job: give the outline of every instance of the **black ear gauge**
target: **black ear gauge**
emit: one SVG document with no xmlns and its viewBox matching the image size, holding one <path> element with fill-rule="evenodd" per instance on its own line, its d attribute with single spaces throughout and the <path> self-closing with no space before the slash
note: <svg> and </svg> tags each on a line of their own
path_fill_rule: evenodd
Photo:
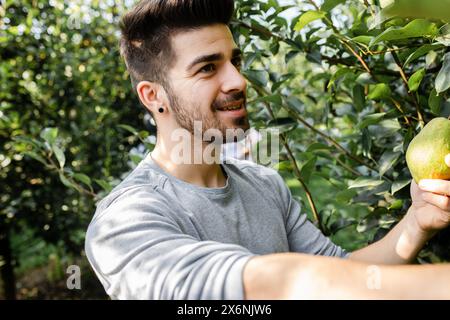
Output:
<svg viewBox="0 0 450 320">
<path fill-rule="evenodd" d="M 159 107 L 158 111 L 160 112 L 158 113 L 163 113 L 164 112 L 164 108 L 163 107 Z"/>
</svg>

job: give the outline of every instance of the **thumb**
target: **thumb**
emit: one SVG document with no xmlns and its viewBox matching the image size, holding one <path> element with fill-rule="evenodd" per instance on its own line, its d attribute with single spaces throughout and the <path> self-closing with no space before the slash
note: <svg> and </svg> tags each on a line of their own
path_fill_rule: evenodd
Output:
<svg viewBox="0 0 450 320">
<path fill-rule="evenodd" d="M 445 161 L 448 167 L 449 166 L 450 168 L 450 154 L 447 154 L 445 158 Z"/>
</svg>

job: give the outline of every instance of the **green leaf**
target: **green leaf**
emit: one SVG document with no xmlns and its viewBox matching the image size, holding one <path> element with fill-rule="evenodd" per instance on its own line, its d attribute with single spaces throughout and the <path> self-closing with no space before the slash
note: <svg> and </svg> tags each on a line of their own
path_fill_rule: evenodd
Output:
<svg viewBox="0 0 450 320">
<path fill-rule="evenodd" d="M 335 197 L 336 201 L 341 202 L 339 203 L 347 204 L 353 197 L 357 195 L 357 193 L 355 190 L 351 189 L 347 189 L 338 192 Z"/>
<path fill-rule="evenodd" d="M 63 150 L 56 145 L 54 145 L 53 144 L 52 149 L 57 159 L 61 169 L 62 168 L 63 168 L 65 164 L 66 159 L 64 154 Z"/>
<path fill-rule="evenodd" d="M 404 179 L 400 180 L 394 181 L 391 187 L 391 194 L 393 195 L 397 192 L 402 189 L 409 184 L 410 184 L 411 180 L 412 179 Z"/>
<path fill-rule="evenodd" d="M 271 39 L 267 32 L 268 30 L 257 21 L 255 20 L 256 19 L 250 18 L 251 22 L 251 26 L 253 27 L 252 33 L 256 34 L 262 39 L 267 41 Z"/>
<path fill-rule="evenodd" d="M 434 44 L 427 44 L 422 46 L 416 50 L 411 54 L 408 57 L 404 64 L 404 67 L 413 61 L 421 57 L 429 52 L 433 50 L 438 50 L 444 47 L 445 46 Z"/>
<path fill-rule="evenodd" d="M 449 51 L 444 57 L 443 65 L 435 80 L 435 85 L 436 91 L 438 94 L 445 91 L 450 88 L 450 53 Z"/>
<path fill-rule="evenodd" d="M 287 160 L 286 161 L 282 161 L 278 163 L 275 164 L 272 168 L 278 171 L 289 171 L 293 169 L 293 167 L 291 161 Z"/>
<path fill-rule="evenodd" d="M 368 73 L 366 72 L 359 74 L 355 81 L 357 83 L 361 85 L 374 84 L 376 83 L 373 79 L 371 75 Z"/>
<path fill-rule="evenodd" d="M 356 84 L 353 88 L 353 99 L 354 105 L 356 110 L 359 111 L 363 110 L 365 106 L 365 102 L 364 87 L 360 85 Z"/>
<path fill-rule="evenodd" d="M 285 63 L 287 64 L 295 57 L 301 52 L 297 50 L 292 50 L 288 52 L 285 56 Z"/>
<path fill-rule="evenodd" d="M 370 114 L 365 117 L 363 121 L 358 124 L 358 129 L 362 129 L 370 125 L 376 124 L 380 122 L 386 114 L 387 113 L 377 113 L 373 114 Z"/>
<path fill-rule="evenodd" d="M 384 9 L 385 14 L 392 16 L 411 17 L 425 17 L 431 20 L 443 20 L 448 22 L 450 19 L 450 0 L 429 0 L 425 1 L 421 0 L 384 0 L 390 5 Z"/>
<path fill-rule="evenodd" d="M 145 140 L 150 134 L 149 132 L 145 130 L 140 130 L 142 131 L 139 131 L 138 135 L 140 139 Z"/>
<path fill-rule="evenodd" d="M 350 183 L 348 188 L 350 189 L 355 188 L 372 188 L 381 185 L 383 182 L 383 180 L 376 179 L 370 178 L 360 177 Z"/>
<path fill-rule="evenodd" d="M 313 157 L 307 161 L 302 167 L 300 170 L 300 174 L 302 178 L 305 183 L 309 183 L 309 181 L 310 177 L 313 172 L 314 171 L 317 158 L 315 157 Z"/>
<path fill-rule="evenodd" d="M 63 173 L 60 172 L 59 175 L 60 181 L 66 186 L 70 188 L 72 188 L 76 190 L 76 189 L 75 185 L 66 178 Z"/>
<path fill-rule="evenodd" d="M 391 91 L 390 86 L 384 83 L 381 83 L 374 86 L 370 86 L 370 91 L 367 97 L 368 99 L 373 100 L 379 100 L 386 99 L 390 98 L 391 94 Z"/>
<path fill-rule="evenodd" d="M 281 94 L 275 94 L 273 95 L 269 95 L 257 98 L 255 101 L 261 101 L 268 102 L 272 103 L 276 105 L 281 105 L 282 103 L 282 99 L 280 95 Z"/>
<path fill-rule="evenodd" d="M 328 12 L 338 5 L 344 3 L 345 3 L 346 0 L 325 0 L 321 6 L 320 9 L 324 12 Z"/>
<path fill-rule="evenodd" d="M 29 137 L 23 136 L 19 136 L 17 137 L 13 137 L 13 140 L 17 142 L 19 142 L 30 145 L 34 148 L 32 149 L 43 149 L 45 148 L 45 144 L 39 140 Z"/>
<path fill-rule="evenodd" d="M 289 117 L 285 117 L 283 118 L 278 118 L 270 120 L 267 124 L 267 128 L 280 130 L 278 131 L 282 132 L 285 132 L 290 130 L 294 128 L 297 124 L 297 122 L 293 119 Z"/>
<path fill-rule="evenodd" d="M 301 15 L 299 19 L 294 28 L 295 31 L 299 31 L 305 27 L 305 26 L 311 22 L 322 18 L 326 16 L 326 12 L 320 11 L 316 11 L 310 10 L 312 11 L 307 11 Z"/>
<path fill-rule="evenodd" d="M 286 100 L 287 103 L 287 107 L 293 111 L 299 114 L 302 114 L 304 111 L 304 106 L 303 102 L 296 97 L 294 96 L 289 96 Z"/>
<path fill-rule="evenodd" d="M 439 116 L 441 111 L 441 109 L 442 97 L 438 95 L 435 89 L 433 89 L 430 94 L 428 99 L 428 103 L 431 111 L 435 116 Z"/>
<path fill-rule="evenodd" d="M 283 74 L 276 82 L 274 82 L 271 88 L 271 91 L 274 92 L 282 85 L 287 81 L 293 78 L 294 76 L 294 74 L 292 73 L 285 73 L 287 74 Z"/>
<path fill-rule="evenodd" d="M 45 165 L 47 165 L 47 163 L 45 159 L 41 156 L 40 155 L 33 151 L 25 151 L 24 154 L 36 160 Z"/>
<path fill-rule="evenodd" d="M 364 157 L 366 157 L 371 158 L 371 154 L 372 140 L 372 136 L 367 128 L 363 128 L 362 131 L 361 141 L 362 149 Z"/>
<path fill-rule="evenodd" d="M 133 135 L 137 135 L 138 133 L 138 131 L 136 129 L 129 125 L 123 124 L 119 124 L 118 127 L 123 129 L 133 134 Z"/>
<path fill-rule="evenodd" d="M 112 186 L 105 180 L 101 179 L 94 179 L 95 182 L 103 188 L 106 192 L 110 192 L 112 190 Z"/>
<path fill-rule="evenodd" d="M 58 128 L 46 128 L 41 131 L 40 136 L 43 139 L 50 145 L 53 145 L 55 142 L 58 135 Z"/>
<path fill-rule="evenodd" d="M 251 64 L 255 61 L 256 58 L 260 58 L 261 54 L 258 52 L 249 52 L 245 54 L 245 58 L 243 68 L 241 69 L 245 70 L 249 68 Z"/>
<path fill-rule="evenodd" d="M 345 68 L 339 68 L 331 77 L 327 87 L 328 89 L 332 87 L 336 80 L 337 80 L 342 77 L 343 77 L 349 73 L 353 73 L 354 72 L 352 69 L 344 67 Z"/>
<path fill-rule="evenodd" d="M 362 35 L 360 36 L 359 36 L 352 38 L 352 40 L 358 43 L 363 44 L 367 46 L 371 43 L 370 42 L 375 38 L 371 36 L 366 36 Z"/>
<path fill-rule="evenodd" d="M 425 57 L 426 69 L 430 68 L 433 63 L 435 63 L 436 59 L 437 59 L 438 55 L 436 51 L 432 50 L 433 51 L 429 51 Z"/>
<path fill-rule="evenodd" d="M 418 89 L 423 78 L 425 74 L 425 69 L 423 68 L 421 68 L 412 75 L 408 81 L 408 85 L 410 92 L 414 92 Z"/>
<path fill-rule="evenodd" d="M 130 154 L 129 156 L 132 162 L 136 165 L 143 160 L 143 157 L 141 155 L 137 154 Z"/>
<path fill-rule="evenodd" d="M 265 87 L 267 85 L 268 81 L 268 76 L 266 71 L 262 70 L 256 70 L 251 69 L 247 70 L 244 70 L 243 73 L 247 78 L 249 81 L 256 85 L 261 87 Z"/>
<path fill-rule="evenodd" d="M 329 146 L 319 142 L 312 143 L 314 144 L 309 145 L 305 152 L 310 152 L 320 150 L 329 150 L 332 148 Z"/>
<path fill-rule="evenodd" d="M 76 180 L 79 181 L 89 186 L 91 186 L 91 180 L 87 175 L 80 173 L 76 173 L 71 176 Z"/>
<path fill-rule="evenodd" d="M 412 21 L 403 27 L 391 27 L 386 30 L 379 35 L 371 41 L 370 46 L 372 46 L 382 41 L 387 41 L 400 40 L 418 37 L 433 37 L 439 34 L 439 29 L 436 24 L 424 19 L 417 19 Z"/>
<path fill-rule="evenodd" d="M 391 210 L 398 210 L 402 208 L 403 204 L 403 200 L 399 199 L 396 200 L 390 205 L 388 209 Z"/>
<path fill-rule="evenodd" d="M 396 163 L 402 153 L 398 153 L 400 152 L 385 151 L 381 157 L 378 164 L 379 164 L 379 172 L 380 176 L 382 176 Z"/>
</svg>

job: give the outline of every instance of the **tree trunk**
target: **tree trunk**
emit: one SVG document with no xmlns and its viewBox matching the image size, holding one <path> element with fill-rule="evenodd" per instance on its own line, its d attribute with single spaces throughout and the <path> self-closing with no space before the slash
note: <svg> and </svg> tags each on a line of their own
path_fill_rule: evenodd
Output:
<svg viewBox="0 0 450 320">
<path fill-rule="evenodd" d="M 12 254 L 10 241 L 9 234 L 9 227 L 1 222 L 0 225 L 0 256 L 3 263 L 0 267 L 1 278 L 3 283 L 3 292 L 6 300 L 16 300 L 16 282 L 13 268 L 12 259 Z"/>
</svg>

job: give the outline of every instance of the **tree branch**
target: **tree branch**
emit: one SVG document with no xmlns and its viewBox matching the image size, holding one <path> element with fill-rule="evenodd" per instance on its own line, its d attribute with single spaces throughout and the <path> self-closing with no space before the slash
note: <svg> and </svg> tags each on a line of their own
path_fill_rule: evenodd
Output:
<svg viewBox="0 0 450 320">
<path fill-rule="evenodd" d="M 424 126 L 424 120 L 421 112 L 419 103 L 416 97 L 413 93 L 410 92 L 408 83 L 408 79 L 403 69 L 403 67 L 399 58 L 395 51 L 391 52 L 391 53 L 397 66 L 398 66 L 400 75 L 403 82 L 405 86 L 406 91 L 407 91 L 409 96 L 411 97 L 414 104 L 415 105 L 419 123 L 422 129 Z"/>
<path fill-rule="evenodd" d="M 298 167 L 297 162 L 289 146 L 287 136 L 283 133 L 280 134 L 282 141 L 282 143 L 288 154 L 288 157 L 293 166 L 294 172 L 297 179 L 300 183 L 305 192 L 307 199 L 312 211 L 314 219 L 317 225 L 322 232 L 322 228 L 323 229 L 320 216 L 318 212 L 311 193 L 309 189 L 306 184 L 302 178 L 300 170 Z M 276 119 L 276 118 L 268 102 L 263 102 L 270 115 L 272 119 Z M 264 92 L 258 92 L 260 94 Z"/>
</svg>

